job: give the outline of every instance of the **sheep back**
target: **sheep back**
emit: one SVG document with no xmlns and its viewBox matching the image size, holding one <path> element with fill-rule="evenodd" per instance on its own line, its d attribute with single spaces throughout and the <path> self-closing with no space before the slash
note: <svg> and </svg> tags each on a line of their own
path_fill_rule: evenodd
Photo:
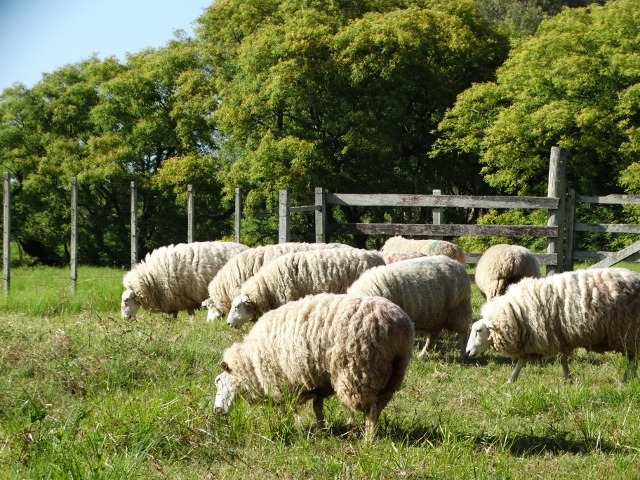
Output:
<svg viewBox="0 0 640 480">
<path fill-rule="evenodd" d="M 541 276 L 539 264 L 534 254 L 528 249 L 519 245 L 498 244 L 488 248 L 480 258 L 477 264 L 475 274 L 475 281 L 480 290 L 488 301 L 499 295 L 503 295 L 509 286 L 527 277 L 537 278 Z"/>
<path fill-rule="evenodd" d="M 241 286 L 259 270 L 265 264 L 278 257 L 290 253 L 325 248 L 334 248 L 344 246 L 336 243 L 317 243 L 290 242 L 278 244 L 261 246 L 247 249 L 231 259 L 228 263 L 224 265 L 211 281 L 208 286 L 208 296 L 210 300 L 210 305 L 222 314 L 228 312 L 231 306 L 231 302 L 240 292 Z"/>
<path fill-rule="evenodd" d="M 385 264 L 382 256 L 377 252 L 347 247 L 345 248 L 321 249 L 290 253 L 279 257 L 265 265 L 251 278 L 242 285 L 239 296 L 247 296 L 251 301 L 257 317 L 290 301 L 294 301 L 307 295 L 322 293 L 345 293 L 350 285 L 368 269 Z"/>
<path fill-rule="evenodd" d="M 304 400 L 312 392 L 323 392 L 325 396 L 335 393 L 340 401 L 353 411 L 368 412 L 374 402 L 380 411 L 400 387 L 412 355 L 413 341 L 413 326 L 405 311 L 384 298 L 329 294 L 318 294 L 288 303 L 263 315 L 242 341 L 234 344 L 223 352 L 223 359 L 230 367 L 232 380 L 236 388 L 255 398 L 270 397 L 281 403 L 289 394 L 297 395 Z"/>
<path fill-rule="evenodd" d="M 431 334 L 437 333 L 444 328 L 466 336 L 472 318 L 471 295 L 471 285 L 469 276 L 462 264 L 444 255 L 438 255 L 407 260 L 383 266 L 373 268 L 365 272 L 348 289 L 348 294 L 381 296 L 401 306 L 413 321 L 416 331 Z"/>
<path fill-rule="evenodd" d="M 421 253 L 427 256 L 440 255 L 445 255 L 465 265 L 465 255 L 461 248 L 453 243 L 444 240 L 428 239 L 421 239 L 421 240 L 405 238 L 401 236 L 389 237 L 381 249 L 383 251 L 393 250 L 400 251 L 412 251 Z"/>
<path fill-rule="evenodd" d="M 596 352 L 613 351 L 634 355 L 640 338 L 640 275 L 622 268 L 604 268 L 573 271 L 540 278 L 526 278 L 511 286 L 505 294 L 483 305 L 481 312 L 482 318 L 491 321 L 493 325 L 492 334 L 493 346 L 497 350 L 515 358 L 532 359 L 570 353 L 573 349 L 581 347 Z"/>
<path fill-rule="evenodd" d="M 207 298 L 207 286 L 216 273 L 233 257 L 249 247 L 235 242 L 212 241 L 210 242 L 195 242 L 163 246 L 151 252 L 124 276 L 123 281 L 124 287 L 133 291 L 138 302 L 147 310 L 151 312 L 177 313 L 182 310 L 194 310 L 200 307 L 203 300 Z"/>
</svg>

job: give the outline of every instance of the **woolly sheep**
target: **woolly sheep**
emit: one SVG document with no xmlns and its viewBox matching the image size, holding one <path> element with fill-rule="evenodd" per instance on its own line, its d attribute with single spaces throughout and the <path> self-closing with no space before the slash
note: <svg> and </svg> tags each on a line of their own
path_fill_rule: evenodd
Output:
<svg viewBox="0 0 640 480">
<path fill-rule="evenodd" d="M 335 294 L 318 294 L 288 303 L 263 315 L 256 325 L 242 340 L 224 351 L 221 366 L 223 371 L 216 379 L 215 411 L 219 413 L 228 413 L 237 394 L 242 392 L 252 399 L 257 400 L 268 396 L 279 405 L 292 396 L 301 404 L 311 399 L 318 427 L 324 428 L 323 400 L 333 394 L 354 413 L 358 411 L 365 413 L 366 435 L 369 440 L 374 437 L 375 425 L 380 413 L 401 385 L 412 355 L 414 329 L 409 317 L 401 308 L 384 298 Z"/>
<path fill-rule="evenodd" d="M 140 307 L 152 312 L 164 312 L 177 316 L 178 311 L 187 310 L 191 316 L 207 296 L 207 286 L 216 273 L 229 259 L 248 248 L 247 246 L 236 242 L 213 241 L 209 242 L 195 242 L 164 246 L 152 251 L 123 277 L 124 290 L 121 300 L 121 311 L 123 318 L 130 319 L 135 317 Z"/>
<path fill-rule="evenodd" d="M 388 250 L 383 251 L 379 251 L 386 265 L 410 259 L 425 257 L 423 253 L 412 251 Z"/>
<path fill-rule="evenodd" d="M 384 265 L 384 261 L 379 253 L 362 249 L 349 247 L 345 248 L 321 249 L 286 254 L 268 263 L 242 285 L 239 295 L 233 301 L 226 321 L 230 326 L 239 327 L 253 318 L 258 318 L 269 310 L 276 308 L 289 301 L 293 301 L 310 294 L 327 293 L 345 293 L 350 285 L 365 271 L 376 266 Z"/>
<path fill-rule="evenodd" d="M 467 354 L 471 357 L 479 355 L 489 347 L 518 360 L 509 381 L 514 383 L 527 360 L 548 357 L 560 354 L 565 380 L 570 380 L 571 376 L 568 366 L 568 357 L 575 348 L 584 348 L 596 352 L 613 351 L 625 354 L 629 362 L 623 381 L 636 374 L 636 353 L 640 336 L 640 275 L 622 268 L 603 268 L 573 271 L 541 278 L 526 278 L 511 286 L 504 295 L 496 298 L 481 307 L 481 318 L 472 325 L 467 347 Z"/>
<path fill-rule="evenodd" d="M 220 316 L 225 315 L 229 312 L 232 300 L 238 295 L 242 284 L 254 275 L 263 265 L 280 256 L 289 253 L 324 248 L 333 248 L 346 246 L 338 243 L 317 243 L 290 242 L 278 244 L 261 246 L 247 249 L 236 256 L 223 266 L 208 285 L 208 298 L 201 303 L 208 309 L 207 320 L 212 321 Z"/>
<path fill-rule="evenodd" d="M 504 294 L 508 286 L 526 277 L 540 277 L 540 267 L 536 257 L 529 249 L 517 245 L 499 244 L 490 247 L 484 252 L 477 264 L 475 274 L 475 281 L 481 292 L 487 301 Z"/>
<path fill-rule="evenodd" d="M 416 332 L 426 333 L 427 341 L 419 356 L 423 356 L 434 343 L 440 331 L 444 328 L 458 333 L 460 352 L 464 355 L 472 315 L 471 298 L 471 282 L 464 266 L 457 261 L 443 255 L 438 255 L 407 260 L 392 264 L 373 268 L 367 271 L 349 287 L 347 293 L 351 294 L 380 296 L 389 299 L 405 310 L 413 322 Z"/>
<path fill-rule="evenodd" d="M 426 239 L 419 240 L 413 239 L 408 239 L 401 236 L 395 236 L 390 238 L 386 241 L 381 249 L 383 251 L 392 250 L 411 251 L 420 252 L 427 256 L 438 255 L 445 255 L 465 265 L 465 256 L 463 251 L 456 245 L 450 242 L 444 240 Z"/>
</svg>

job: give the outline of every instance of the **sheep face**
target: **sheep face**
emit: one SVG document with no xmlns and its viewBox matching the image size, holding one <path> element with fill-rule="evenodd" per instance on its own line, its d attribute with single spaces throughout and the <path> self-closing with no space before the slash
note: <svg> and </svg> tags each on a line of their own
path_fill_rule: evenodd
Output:
<svg viewBox="0 0 640 480">
<path fill-rule="evenodd" d="M 255 313 L 254 307 L 248 296 L 244 295 L 235 298 L 232 302 L 230 310 L 227 319 L 228 325 L 237 328 L 239 328 L 252 319 Z"/>
<path fill-rule="evenodd" d="M 207 308 L 207 317 L 206 319 L 209 323 L 209 321 L 213 321 L 220 317 L 222 313 L 218 311 L 213 304 L 214 303 L 210 300 L 212 299 L 207 299 L 202 302 L 202 306 Z"/>
<path fill-rule="evenodd" d="M 490 321 L 485 319 L 480 319 L 472 324 L 471 329 L 466 348 L 466 353 L 468 357 L 474 357 L 479 355 L 493 344 L 493 340 L 491 336 L 491 332 L 494 327 Z"/>
<path fill-rule="evenodd" d="M 136 315 L 141 305 L 136 299 L 133 290 L 128 289 L 123 292 L 121 299 L 121 313 L 123 318 L 127 320 L 135 318 Z"/>
<path fill-rule="evenodd" d="M 230 381 L 231 371 L 226 362 L 222 362 L 221 366 L 224 371 L 216 377 L 215 382 L 216 392 L 214 404 L 214 412 L 222 414 L 228 414 L 235 397 L 235 388 L 233 388 Z"/>
</svg>

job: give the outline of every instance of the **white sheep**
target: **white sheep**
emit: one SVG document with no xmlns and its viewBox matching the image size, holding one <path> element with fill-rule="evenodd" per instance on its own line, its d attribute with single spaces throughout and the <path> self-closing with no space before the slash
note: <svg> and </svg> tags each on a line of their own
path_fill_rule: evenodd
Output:
<svg viewBox="0 0 640 480">
<path fill-rule="evenodd" d="M 379 251 L 386 265 L 398 262 L 409 259 L 424 257 L 427 256 L 422 253 L 413 251 L 389 250 Z"/>
<path fill-rule="evenodd" d="M 365 271 L 376 266 L 385 265 L 381 253 L 349 247 L 343 248 L 321 249 L 290 253 L 277 258 L 265 265 L 252 277 L 242 285 L 239 295 L 233 300 L 227 319 L 228 325 L 239 328 L 253 318 L 258 318 L 269 310 L 276 308 L 287 302 L 299 299 L 306 295 L 322 293 L 345 293 L 350 285 Z"/>
<path fill-rule="evenodd" d="M 636 352 L 640 338 L 640 275 L 622 268 L 604 268 L 572 271 L 541 278 L 526 278 L 508 288 L 506 293 L 483 305 L 481 309 L 481 318 L 472 325 L 467 347 L 467 356 L 477 356 L 490 347 L 518 360 L 509 382 L 515 382 L 521 370 L 528 360 L 560 355 L 565 380 L 570 380 L 571 376 L 568 366 L 568 357 L 574 349 L 579 348 L 598 352 L 613 351 L 625 354 L 629 362 L 623 381 L 636 374 Z"/>
<path fill-rule="evenodd" d="M 530 250 L 522 246 L 505 244 L 499 244 L 490 247 L 483 253 L 477 264 L 475 272 L 475 282 L 483 295 L 488 301 L 497 296 L 504 294 L 508 286 L 526 277 L 532 277 L 537 278 L 541 276 L 538 260 Z"/>
<path fill-rule="evenodd" d="M 162 312 L 176 315 L 180 310 L 187 310 L 191 317 L 196 309 L 200 307 L 203 300 L 208 296 L 207 286 L 218 271 L 229 259 L 248 248 L 247 246 L 236 242 L 213 241 L 185 243 L 160 247 L 147 254 L 145 258 L 132 268 L 123 278 L 124 291 L 121 298 L 121 311 L 123 318 L 130 319 L 135 317 L 140 307 L 152 312 Z"/>
<path fill-rule="evenodd" d="M 366 433 L 368 439 L 373 438 L 377 420 L 381 412 L 401 385 L 412 355 L 414 331 L 411 321 L 402 309 L 384 298 L 335 294 L 318 294 L 288 303 L 265 314 L 242 340 L 224 351 L 221 366 L 223 371 L 216 379 L 215 411 L 219 413 L 228 413 L 237 394 L 243 393 L 253 400 L 268 397 L 280 405 L 288 398 L 296 398 L 300 404 L 312 398 L 317 426 L 324 429 L 323 400 L 333 394 L 354 413 L 358 411 L 365 413 Z"/>
<path fill-rule="evenodd" d="M 394 250 L 399 251 L 410 251 L 419 252 L 427 256 L 436 255 L 445 255 L 465 265 L 465 256 L 463 250 L 453 243 L 444 240 L 430 239 L 410 239 L 399 236 L 395 236 L 386 240 L 380 251 Z"/>
<path fill-rule="evenodd" d="M 225 315 L 229 312 L 232 300 L 239 294 L 241 286 L 250 278 L 265 264 L 278 257 L 288 253 L 325 248 L 334 248 L 346 246 L 338 243 L 320 243 L 288 242 L 279 244 L 260 246 L 247 249 L 231 259 L 228 263 L 223 266 L 208 285 L 208 298 L 201 303 L 208 309 L 207 320 L 212 321 L 220 316 Z"/>
<path fill-rule="evenodd" d="M 472 315 L 470 278 L 464 266 L 455 260 L 443 255 L 438 255 L 406 260 L 388 265 L 373 268 L 365 272 L 346 290 L 349 294 L 381 296 L 390 300 L 405 310 L 413 322 L 416 331 L 427 334 L 427 340 L 419 356 L 424 356 L 429 348 L 434 345 L 436 339 L 443 328 L 458 333 L 460 353 L 464 355 Z"/>
</svg>

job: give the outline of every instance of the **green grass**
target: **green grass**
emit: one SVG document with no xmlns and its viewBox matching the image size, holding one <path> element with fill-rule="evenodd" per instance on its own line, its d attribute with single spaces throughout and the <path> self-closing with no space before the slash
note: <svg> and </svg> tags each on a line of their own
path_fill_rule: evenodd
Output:
<svg viewBox="0 0 640 480">
<path fill-rule="evenodd" d="M 0 478 L 105 479 L 215 479 L 230 478 L 253 479 L 382 479 L 391 478 L 430 479 L 591 478 L 624 479 L 640 477 L 640 380 L 619 383 L 626 364 L 620 355 L 577 352 L 570 365 L 576 381 L 565 385 L 558 360 L 528 364 L 515 385 L 505 383 L 513 369 L 510 361 L 490 352 L 474 363 L 458 362 L 454 337 L 444 336 L 436 351 L 412 362 L 404 386 L 383 412 L 379 426 L 379 438 L 371 444 L 363 442 L 360 416 L 354 425 L 348 424 L 348 412 L 334 398 L 326 402 L 325 413 L 331 429 L 328 433 L 316 432 L 310 404 L 300 407 L 301 422 L 297 421 L 291 406 L 282 411 L 273 405 L 239 402 L 228 417 L 213 414 L 213 382 L 221 352 L 245 332 L 230 329 L 222 322 L 206 323 L 204 310 L 191 322 L 183 312 L 176 321 L 168 316 L 144 314 L 137 322 L 124 322 L 119 314 L 122 271 L 80 268 L 77 295 L 69 294 L 68 270 L 38 268 L 12 270 L 11 294 L 0 306 Z M 482 299 L 474 285 L 474 310 L 477 316 Z"/>
</svg>

